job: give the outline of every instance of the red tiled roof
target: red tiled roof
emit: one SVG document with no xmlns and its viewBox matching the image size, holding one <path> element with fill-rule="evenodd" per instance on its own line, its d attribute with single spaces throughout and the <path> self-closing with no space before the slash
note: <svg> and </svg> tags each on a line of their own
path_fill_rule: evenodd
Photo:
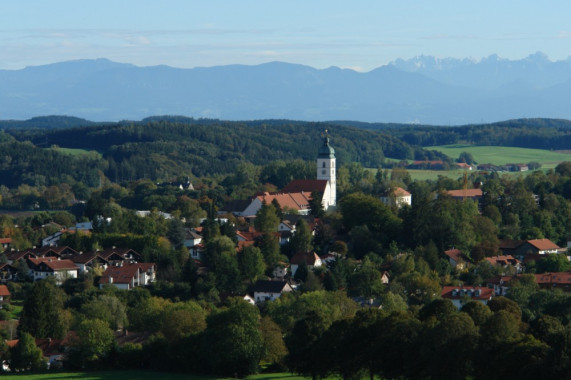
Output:
<svg viewBox="0 0 571 380">
<path fill-rule="evenodd" d="M 520 260 L 515 259 L 512 255 L 499 255 L 501 256 L 487 257 L 484 259 L 493 265 L 509 265 L 507 264 L 515 265 L 521 262 L 518 261 Z"/>
<path fill-rule="evenodd" d="M 113 283 L 129 283 L 133 280 L 137 273 L 140 269 L 139 265 L 135 264 L 125 264 L 122 266 L 112 266 L 107 268 L 100 279 L 99 283 L 104 284 L 109 283 L 109 278 L 111 277 Z"/>
<path fill-rule="evenodd" d="M 465 197 L 463 196 L 470 197 L 482 197 L 483 193 L 481 189 L 477 188 L 479 189 L 469 189 L 463 190 L 465 189 L 455 190 L 448 190 L 447 193 L 448 194 L 453 197 Z"/>
<path fill-rule="evenodd" d="M 71 260 L 67 259 L 60 260 L 49 257 L 31 258 L 27 259 L 35 266 L 37 267 L 43 264 L 53 271 L 64 270 L 70 270 L 77 269 L 77 266 Z"/>
<path fill-rule="evenodd" d="M 548 239 L 535 239 L 533 240 L 527 240 L 527 244 L 528 243 L 540 250 L 555 250 L 561 248 Z"/>
<path fill-rule="evenodd" d="M 455 299 L 461 299 L 468 296 L 472 299 L 481 300 L 488 300 L 492 298 L 494 290 L 490 288 L 484 287 L 473 287 L 451 286 L 444 286 L 441 294 L 442 298 Z M 477 291 L 480 291 L 479 296 Z"/>
<path fill-rule="evenodd" d="M 551 273 L 536 274 L 534 275 L 537 283 L 540 284 L 564 284 L 568 285 L 571 284 L 571 272 L 555 272 Z"/>
<path fill-rule="evenodd" d="M 411 193 L 400 187 L 397 187 L 393 192 L 395 196 L 410 196 L 411 194 Z"/>
<path fill-rule="evenodd" d="M 6 297 L 11 295 L 10 294 L 9 290 L 6 285 L 0 285 L 0 296 Z"/>
<path fill-rule="evenodd" d="M 10 238 L 0 238 L 0 244 L 8 244 L 12 243 L 12 239 Z"/>
<path fill-rule="evenodd" d="M 448 250 L 444 251 L 444 254 L 455 261 L 458 262 L 462 259 L 463 259 L 463 255 L 461 250 L 457 249 L 450 249 L 452 250 Z"/>
<path fill-rule="evenodd" d="M 327 184 L 327 180 L 310 180 L 308 179 L 304 180 L 298 179 L 292 181 L 282 189 L 282 193 L 295 193 L 306 192 L 310 194 L 314 191 L 324 192 Z"/>
<path fill-rule="evenodd" d="M 296 210 L 303 210 L 309 208 L 309 201 L 311 198 L 311 193 L 298 192 L 294 193 L 265 193 L 256 197 L 262 202 L 264 202 L 267 204 L 271 204 L 275 198 L 276 202 L 277 201 L 282 208 L 287 207 Z"/>
</svg>

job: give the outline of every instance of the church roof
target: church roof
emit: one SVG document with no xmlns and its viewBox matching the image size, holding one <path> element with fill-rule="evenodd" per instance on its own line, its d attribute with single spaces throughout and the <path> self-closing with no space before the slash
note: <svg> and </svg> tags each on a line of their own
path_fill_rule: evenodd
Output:
<svg viewBox="0 0 571 380">
<path fill-rule="evenodd" d="M 324 192 L 328 181 L 326 180 L 321 180 L 297 179 L 290 182 L 282 191 L 284 193 L 293 193 L 306 192 L 310 194 L 314 191 L 317 191 L 322 193 Z"/>
<path fill-rule="evenodd" d="M 309 201 L 311 198 L 311 194 L 302 192 L 293 192 L 289 193 L 265 193 L 257 197 L 259 199 L 269 205 L 275 199 L 279 204 L 282 208 L 286 207 L 297 210 L 303 210 L 308 209 L 309 205 Z"/>
</svg>

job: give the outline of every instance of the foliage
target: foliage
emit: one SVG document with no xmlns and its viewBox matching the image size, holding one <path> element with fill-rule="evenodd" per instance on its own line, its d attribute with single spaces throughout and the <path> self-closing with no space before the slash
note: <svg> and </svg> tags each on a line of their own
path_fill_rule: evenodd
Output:
<svg viewBox="0 0 571 380">
<path fill-rule="evenodd" d="M 18 328 L 20 332 L 26 332 L 33 335 L 37 338 L 63 338 L 67 331 L 68 327 L 68 323 L 66 320 L 66 314 L 63 310 L 64 295 L 62 290 L 56 287 L 53 283 L 48 280 L 41 280 L 34 283 L 29 291 L 25 300 Z"/>
<path fill-rule="evenodd" d="M 46 363 L 44 359 L 42 350 L 36 346 L 35 339 L 28 333 L 25 332 L 20 335 L 18 342 L 15 347 L 11 349 L 10 369 L 13 371 L 38 371 L 46 369 Z"/>
</svg>

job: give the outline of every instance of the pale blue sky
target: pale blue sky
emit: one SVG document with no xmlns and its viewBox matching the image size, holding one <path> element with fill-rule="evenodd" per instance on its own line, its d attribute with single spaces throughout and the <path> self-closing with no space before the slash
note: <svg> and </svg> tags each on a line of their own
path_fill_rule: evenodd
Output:
<svg viewBox="0 0 571 380">
<path fill-rule="evenodd" d="M 201 1 L 181 0 L 9 0 L 0 2 L 0 69 L 12 69 L 76 59 L 108 58 L 114 61 L 146 66 L 162 64 L 185 68 L 234 64 L 257 64 L 272 61 L 280 61 L 303 64 L 318 68 L 333 66 L 353 68 L 368 71 L 398 58 L 408 58 L 423 54 L 439 57 L 473 58 L 478 59 L 494 54 L 510 59 L 520 59 L 538 51 L 546 53 L 551 60 L 563 60 L 571 55 L 571 2 L 567 1 L 487 0 L 470 1 L 456 0 L 391 1 L 369 0 L 338 1 L 334 0 L 205 0 Z"/>
</svg>

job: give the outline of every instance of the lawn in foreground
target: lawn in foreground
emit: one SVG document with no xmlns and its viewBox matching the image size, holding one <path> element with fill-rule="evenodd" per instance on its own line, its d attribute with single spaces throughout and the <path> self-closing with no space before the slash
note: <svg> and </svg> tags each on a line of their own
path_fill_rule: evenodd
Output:
<svg viewBox="0 0 571 380">
<path fill-rule="evenodd" d="M 104 371 L 100 372 L 52 372 L 41 374 L 30 374 L 26 373 L 14 375 L 2 375 L 2 380 L 70 380 L 74 379 L 87 380 L 184 380 L 216 380 L 220 378 L 209 376 L 202 376 L 187 374 L 146 371 L 145 371 Z M 303 380 L 308 379 L 289 373 L 272 373 L 270 374 L 259 374 L 248 377 L 249 380 Z"/>
</svg>

